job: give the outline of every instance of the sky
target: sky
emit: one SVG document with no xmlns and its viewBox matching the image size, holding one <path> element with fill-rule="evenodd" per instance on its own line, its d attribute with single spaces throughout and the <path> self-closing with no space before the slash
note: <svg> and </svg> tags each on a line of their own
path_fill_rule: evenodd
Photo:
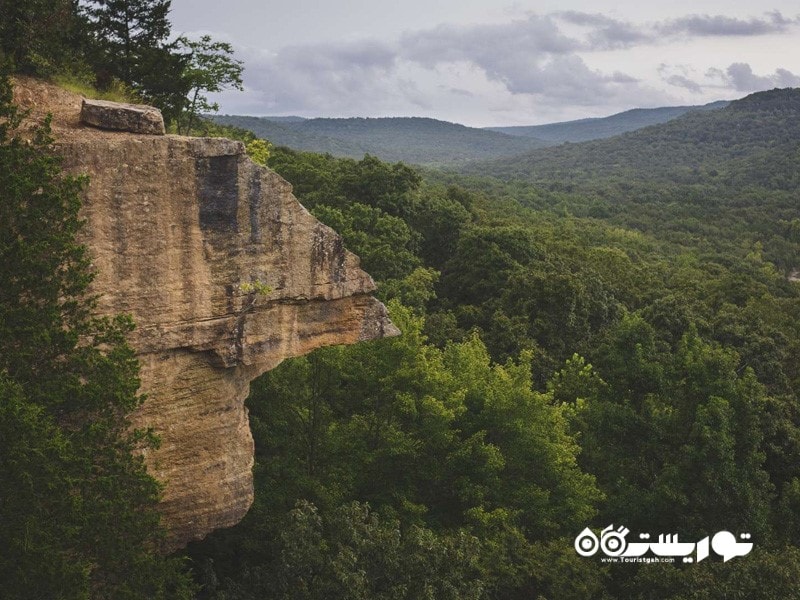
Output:
<svg viewBox="0 0 800 600">
<path fill-rule="evenodd" d="M 766 0 L 765 4 L 736 0 L 675 0 L 656 4 L 641 0 L 401 0 L 172 0 L 172 32 L 198 38 L 202 33 L 232 44 L 244 67 L 244 91 L 227 90 L 213 97 L 223 114 L 354 117 L 421 116 L 456 122 L 476 127 L 538 124 L 609 115 L 633 108 L 701 104 L 777 87 L 800 87 L 800 7 L 795 0 Z"/>
</svg>

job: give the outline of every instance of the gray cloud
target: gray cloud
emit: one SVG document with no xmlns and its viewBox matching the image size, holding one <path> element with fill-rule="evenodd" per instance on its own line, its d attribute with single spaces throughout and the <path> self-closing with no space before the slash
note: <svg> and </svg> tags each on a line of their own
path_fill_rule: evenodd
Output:
<svg viewBox="0 0 800 600">
<path fill-rule="evenodd" d="M 499 24 L 445 25 L 408 32 L 393 41 L 363 40 L 289 46 L 275 53 L 243 48 L 236 52 L 245 62 L 245 93 L 237 98 L 238 111 L 256 114 L 291 112 L 308 115 L 363 115 L 396 114 L 400 111 L 437 113 L 457 105 L 493 110 L 516 110 L 559 111 L 571 106 L 608 107 L 662 105 L 671 101 L 669 92 L 649 87 L 628 73 L 592 68 L 589 56 L 592 52 L 627 49 L 695 37 L 728 35 L 753 36 L 786 31 L 799 23 L 776 12 L 745 20 L 722 16 L 694 15 L 659 23 L 636 24 L 595 13 L 564 11 L 544 15 L 528 14 L 523 18 Z M 799 77 L 782 68 L 767 76 L 755 75 L 746 63 L 734 63 L 726 71 L 718 70 L 699 78 L 684 67 L 663 65 L 659 69 L 661 80 L 669 86 L 698 94 L 716 87 L 748 91 L 769 87 L 800 85 Z"/>
<path fill-rule="evenodd" d="M 799 24 L 800 19 L 788 19 L 778 11 L 768 12 L 761 18 L 742 19 L 720 15 L 690 15 L 680 18 L 646 24 L 637 24 L 613 18 L 603 14 L 574 11 L 560 11 L 551 15 L 564 22 L 586 28 L 585 36 L 582 40 L 583 49 L 588 51 L 622 49 L 659 42 L 666 36 L 708 37 L 723 36 L 756 36 L 787 32 L 790 28 Z"/>
<path fill-rule="evenodd" d="M 511 94 L 533 94 L 580 104 L 590 104 L 619 94 L 622 87 L 634 92 L 639 82 L 634 78 L 619 72 L 607 74 L 589 68 L 577 52 L 592 46 L 607 48 L 641 37 L 625 24 L 598 15 L 571 12 L 550 16 L 529 15 L 526 19 L 500 25 L 479 25 L 468 27 L 442 26 L 405 35 L 400 40 L 400 57 L 430 69 L 449 63 L 466 63 L 483 71 L 488 79 L 502 84 Z M 590 26 L 593 33 L 604 32 L 595 43 L 564 35 L 555 17 L 562 18 L 573 23 Z M 611 31 L 619 31 L 619 40 L 611 42 Z"/>
<path fill-rule="evenodd" d="M 562 34 L 554 20 L 546 16 L 531 15 L 526 19 L 498 25 L 478 25 L 467 27 L 458 27 L 447 25 L 441 25 L 435 28 L 406 34 L 400 40 L 403 57 L 428 67 L 443 63 L 462 61 L 473 61 L 479 63 L 496 62 L 496 58 L 501 55 L 508 57 L 508 61 L 515 61 L 524 56 L 539 56 L 543 54 L 562 54 L 572 52 L 581 48 L 579 41 Z"/>
<path fill-rule="evenodd" d="M 785 32 L 793 25 L 797 24 L 797 20 L 787 19 L 778 11 L 766 13 L 764 18 L 751 18 L 746 20 L 720 15 L 690 15 L 656 24 L 655 29 L 662 34 L 671 35 L 685 35 L 702 37 L 709 36 L 754 36 Z"/>
<path fill-rule="evenodd" d="M 749 92 L 764 90 L 777 87 L 782 88 L 800 86 L 800 77 L 785 69 L 779 68 L 772 75 L 760 76 L 755 74 L 748 63 L 733 63 L 724 71 L 717 69 L 712 69 L 708 72 L 708 76 L 722 80 L 723 84 L 738 91 Z"/>
<path fill-rule="evenodd" d="M 283 110 L 286 106 L 298 111 L 309 110 L 323 112 L 349 110 L 362 110 L 364 102 L 395 93 L 398 89 L 387 89 L 384 83 L 395 72 L 396 50 L 389 45 L 375 41 L 367 40 L 344 44 L 325 44 L 287 47 L 276 53 L 266 53 L 250 49 L 238 49 L 237 54 L 247 63 L 244 75 L 245 91 L 261 109 Z M 396 82 L 398 87 L 402 87 L 401 82 Z"/>
<path fill-rule="evenodd" d="M 766 75 L 756 75 L 749 63 L 732 63 L 726 69 L 712 68 L 707 70 L 704 78 L 697 79 L 685 65 L 660 65 L 658 71 L 664 81 L 673 86 L 684 88 L 693 93 L 698 94 L 708 89 L 718 89 L 723 88 L 747 93 L 765 90 L 777 87 L 795 87 L 800 86 L 800 77 L 786 69 L 780 68 L 776 69 L 774 73 Z"/>
<path fill-rule="evenodd" d="M 614 84 L 626 85 L 636 83 L 635 79 L 620 73 L 609 75 L 590 69 L 578 55 L 558 55 L 544 61 L 524 61 L 511 63 L 503 62 L 491 66 L 493 76 L 501 79 L 510 92 L 517 94 L 540 94 L 580 103 L 597 100 L 597 95 L 607 96 L 613 93 L 612 88 Z"/>
<path fill-rule="evenodd" d="M 472 98 L 476 95 L 474 93 L 468 90 L 463 89 L 444 86 L 440 86 L 441 89 L 444 89 L 451 94 L 468 98 Z"/>
<path fill-rule="evenodd" d="M 343 71 L 361 73 L 390 70 L 394 65 L 396 54 L 394 49 L 388 45 L 377 41 L 366 40 L 345 44 L 326 44 L 286 47 L 274 56 L 274 62 L 303 70 L 311 71 L 318 75 L 328 73 L 340 75 Z"/>
<path fill-rule="evenodd" d="M 684 88 L 693 93 L 696 94 L 702 93 L 703 89 L 701 85 L 685 76 L 676 74 L 669 76 L 665 79 L 666 83 L 673 86 Z"/>
<path fill-rule="evenodd" d="M 689 65 L 683 64 L 671 64 L 661 63 L 657 70 L 659 75 L 663 81 L 669 85 L 685 89 L 694 94 L 699 94 L 703 92 L 704 87 L 691 76 L 695 73 Z"/>
<path fill-rule="evenodd" d="M 585 48 L 592 50 L 603 50 L 622 49 L 641 44 L 652 42 L 654 38 L 653 34 L 643 27 L 624 21 L 617 20 L 602 14 L 573 11 L 561 11 L 553 15 L 566 22 L 589 28 L 586 38 Z"/>
</svg>

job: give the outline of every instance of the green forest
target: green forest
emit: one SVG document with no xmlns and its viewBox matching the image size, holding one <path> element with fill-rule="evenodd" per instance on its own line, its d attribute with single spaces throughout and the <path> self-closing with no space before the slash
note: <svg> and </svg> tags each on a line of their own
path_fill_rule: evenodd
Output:
<svg viewBox="0 0 800 600">
<path fill-rule="evenodd" d="M 255 506 L 241 524 L 190 547 L 189 554 L 202 575 L 203 598 L 727 598 L 784 598 L 799 594 L 798 513 L 798 379 L 800 288 L 786 278 L 799 251 L 797 196 L 755 181 L 737 191 L 710 181 L 688 184 L 646 173 L 628 189 L 612 172 L 567 193 L 562 181 L 541 184 L 418 170 L 368 157 L 358 161 L 277 148 L 268 163 L 292 183 L 300 200 L 342 236 L 376 280 L 403 337 L 354 346 L 327 349 L 285 363 L 253 383 L 248 403 L 257 449 Z M 641 532 L 674 532 L 692 540 L 722 530 L 750 533 L 756 541 L 751 554 L 732 563 L 609 565 L 576 555 L 572 541 L 586 524 L 599 529 L 613 523 Z M 759 152 L 760 129 L 742 145 Z M 702 147 L 721 167 L 726 157 Z"/>
<path fill-rule="evenodd" d="M 360 158 L 369 154 L 390 162 L 401 161 L 425 166 L 444 167 L 494 159 L 517 159 L 522 153 L 567 142 L 580 142 L 611 137 L 675 119 L 689 112 L 719 109 L 727 105 L 725 100 L 701 106 L 681 106 L 650 109 L 633 109 L 607 117 L 586 119 L 536 126 L 491 127 L 480 129 L 428 118 L 413 117 L 343 118 L 264 117 L 233 115 L 209 115 L 210 120 L 221 125 L 243 128 L 278 145 L 300 150 L 331 154 L 338 157 Z"/>
<path fill-rule="evenodd" d="M 611 137 L 646 127 L 670 121 L 691 111 L 719 109 L 727 105 L 728 101 L 717 101 L 704 105 L 677 106 L 654 108 L 636 108 L 605 117 L 590 118 L 532 126 L 520 126 L 490 127 L 486 129 L 517 136 L 531 137 L 552 143 L 580 142 Z"/>
<path fill-rule="evenodd" d="M 428 118 L 412 117 L 374 118 L 280 118 L 225 115 L 214 115 L 209 118 L 216 123 L 246 129 L 278 145 L 300 150 L 332 154 L 339 157 L 361 158 L 367 153 L 388 161 L 401 161 L 432 166 L 461 165 L 474 161 L 515 156 L 550 143 L 528 136 L 517 136 Z"/>
<path fill-rule="evenodd" d="M 682 106 L 651 109 L 634 109 L 602 118 L 595 118 L 536 126 L 493 127 L 480 129 L 428 118 L 411 117 L 375 118 L 336 118 L 262 117 L 235 115 L 209 115 L 210 120 L 217 124 L 245 129 L 278 145 L 300 150 L 331 154 L 338 157 L 362 158 L 366 153 L 390 162 L 399 161 L 434 167 L 445 167 L 495 159 L 516 161 L 522 153 L 567 142 L 579 142 L 611 137 L 675 119 L 689 112 L 719 109 L 727 105 L 725 100 L 702 106 Z"/>
<path fill-rule="evenodd" d="M 46 122 L 25 142 L 7 78 L 0 89 L 0 597 L 11 599 L 73 599 L 322 600 L 523 600 L 783 599 L 800 597 L 800 283 L 792 280 L 800 264 L 800 207 L 798 200 L 800 89 L 757 93 L 715 111 L 689 113 L 673 121 L 602 141 L 568 144 L 447 172 L 365 157 L 345 158 L 253 143 L 253 133 L 200 120 L 197 100 L 225 79 L 187 66 L 171 114 L 168 91 L 141 74 L 102 62 L 115 42 L 101 17 L 115 2 L 86 3 L 99 12 L 75 14 L 73 3 L 39 0 L 28 3 L 0 2 L 2 55 L 6 70 L 54 77 L 77 73 L 98 89 L 118 87 L 161 106 L 174 129 L 243 138 L 255 156 L 292 183 L 296 197 L 319 219 L 337 230 L 374 279 L 401 337 L 319 350 L 282 364 L 253 382 L 247 403 L 255 445 L 255 503 L 243 521 L 167 557 L 159 553 L 158 483 L 148 476 L 138 450 L 159 441 L 152 431 L 131 431 L 124 416 L 140 403 L 137 360 L 124 338 L 131 320 L 93 318 L 88 251 L 75 242 L 84 180 L 61 175 Z M 722 531 L 751 534 L 752 552 L 726 561 L 715 554 L 699 563 L 612 563 L 577 554 L 574 539 L 586 526 L 597 532 L 612 524 L 638 533 L 675 533 L 688 542 Z M 140 47 L 188 59 L 158 32 Z M 167 27 L 168 2 L 140 2 Z M 57 24 L 41 17 L 56 6 L 73 16 Z M 224 47 L 210 53 L 235 67 Z"/>
</svg>

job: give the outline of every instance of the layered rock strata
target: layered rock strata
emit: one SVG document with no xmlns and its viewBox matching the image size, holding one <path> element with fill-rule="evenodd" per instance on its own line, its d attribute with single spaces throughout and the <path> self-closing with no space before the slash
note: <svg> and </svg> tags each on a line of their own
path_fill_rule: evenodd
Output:
<svg viewBox="0 0 800 600">
<path fill-rule="evenodd" d="M 83 237 L 91 252 L 96 275 L 92 290 L 100 295 L 100 310 L 106 314 L 129 313 L 138 325 L 131 339 L 142 364 L 142 389 L 148 399 L 133 417 L 136 426 L 152 426 L 162 438 L 161 447 L 145 456 L 151 473 L 166 484 L 162 509 L 170 533 L 169 548 L 176 548 L 241 519 L 252 502 L 253 443 L 244 402 L 252 379 L 286 359 L 330 344 L 348 344 L 397 334 L 382 304 L 370 296 L 375 285 L 334 231 L 317 221 L 292 195 L 291 186 L 277 174 L 248 160 L 240 142 L 221 139 L 142 135 L 95 130 L 79 125 L 80 98 L 27 81 L 20 81 L 17 97 L 42 112 L 41 97 L 59 97 L 54 129 L 66 171 L 90 175 L 83 211 L 86 222 Z"/>
</svg>

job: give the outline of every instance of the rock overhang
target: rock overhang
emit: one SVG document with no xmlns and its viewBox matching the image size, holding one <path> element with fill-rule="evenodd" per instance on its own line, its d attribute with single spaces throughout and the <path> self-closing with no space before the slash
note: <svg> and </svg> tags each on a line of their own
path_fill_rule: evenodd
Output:
<svg viewBox="0 0 800 600">
<path fill-rule="evenodd" d="M 355 256 L 345 249 L 340 236 L 314 218 L 292 195 L 291 185 L 275 173 L 249 160 L 241 143 L 219 138 L 200 138 L 98 130 L 80 125 L 81 98 L 34 80 L 23 80 L 17 92 L 36 113 L 55 112 L 53 129 L 65 171 L 90 176 L 81 213 L 86 222 L 81 240 L 89 248 L 96 274 L 92 291 L 99 296 L 99 311 L 105 314 L 129 313 L 138 325 L 130 340 L 141 362 L 142 390 L 148 398 L 132 417 L 134 425 L 152 427 L 161 438 L 160 448 L 146 453 L 148 468 L 165 486 L 161 508 L 169 533 L 167 549 L 180 547 L 220 527 L 231 526 L 243 517 L 253 500 L 253 444 L 244 404 L 251 380 L 284 360 L 326 345 L 354 343 L 399 334 L 381 303 L 370 295 L 376 287 Z"/>
</svg>

